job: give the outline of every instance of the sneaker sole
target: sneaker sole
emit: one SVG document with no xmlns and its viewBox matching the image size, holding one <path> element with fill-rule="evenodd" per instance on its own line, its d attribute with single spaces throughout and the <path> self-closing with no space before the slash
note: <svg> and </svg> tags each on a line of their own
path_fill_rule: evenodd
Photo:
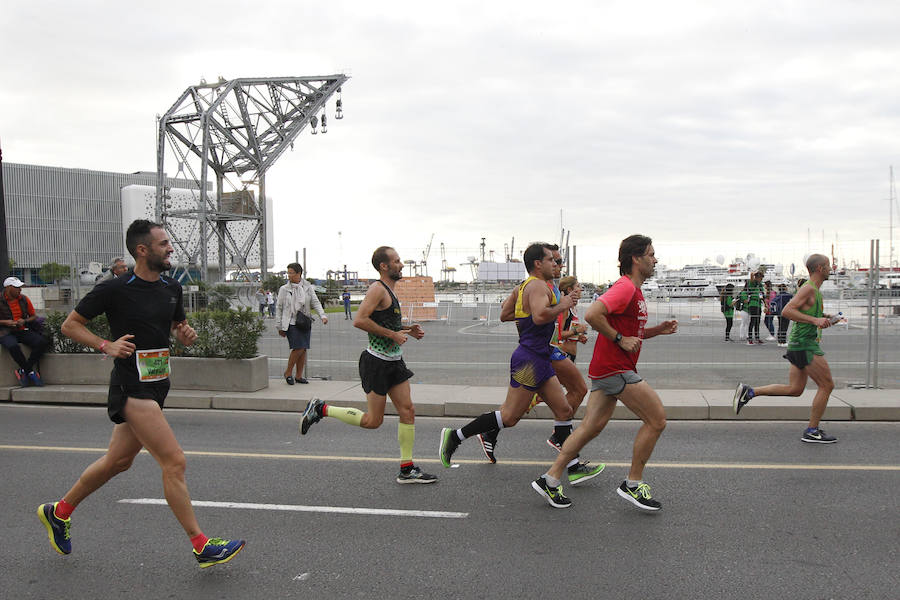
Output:
<svg viewBox="0 0 900 600">
<path fill-rule="evenodd" d="M 399 484 L 432 484 L 437 482 L 437 479 L 424 480 L 422 479 L 402 479 L 398 477 L 395 481 Z"/>
<path fill-rule="evenodd" d="M 644 505 L 637 501 L 634 497 L 618 488 L 617 489 L 617 494 L 621 497 L 629 502 L 639 509 L 649 512 L 656 512 L 662 509 L 660 508 L 649 507 Z"/>
<path fill-rule="evenodd" d="M 552 500 L 552 499 L 537 483 L 533 481 L 530 486 L 549 503 L 552 507 L 560 509 L 568 508 L 572 504 L 558 504 Z"/>
<path fill-rule="evenodd" d="M 227 557 L 223 559 L 214 562 L 210 562 L 200 563 L 199 566 L 201 568 L 206 568 L 220 564 L 226 563 L 230 561 L 242 551 L 246 544 L 242 544 L 240 547 Z"/>
<path fill-rule="evenodd" d="M 836 438 L 835 440 L 822 440 L 810 439 L 802 437 L 801 436 L 801 441 L 806 443 L 829 444 L 835 443 L 837 442 Z"/>
<path fill-rule="evenodd" d="M 585 475 L 575 480 L 569 479 L 570 485 L 577 486 L 589 481 L 595 477 L 602 473 L 605 468 L 605 464 L 603 464 L 597 472 L 590 474 Z"/>
<path fill-rule="evenodd" d="M 51 546 L 56 552 L 62 555 L 68 554 L 58 547 L 54 539 L 53 528 L 46 517 L 43 510 L 43 504 L 37 508 L 37 514 L 41 522 L 46 528 Z"/>
<path fill-rule="evenodd" d="M 482 434 L 479 434 L 478 437 L 481 443 L 482 449 L 484 453 L 486 458 L 492 463 L 490 464 L 496 464 L 497 461 L 495 456 L 491 456 L 485 446 L 485 443 Z"/>
</svg>

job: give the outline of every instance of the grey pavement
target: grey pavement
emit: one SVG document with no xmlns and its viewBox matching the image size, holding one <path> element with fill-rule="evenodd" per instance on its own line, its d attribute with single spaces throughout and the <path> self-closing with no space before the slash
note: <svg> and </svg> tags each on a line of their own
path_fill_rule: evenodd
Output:
<svg viewBox="0 0 900 600">
<path fill-rule="evenodd" d="M 0 476 L 4 493 L 4 542 L 0 549 L 0 587 L 7 598 L 253 598 L 581 598 L 878 599 L 897 597 L 897 489 L 900 466 L 897 423 L 841 421 L 828 426 L 841 442 L 826 447 L 799 442 L 803 423 L 758 421 L 670 422 L 644 474 L 664 509 L 653 516 L 640 513 L 613 493 L 625 474 L 638 422 L 617 420 L 583 450 L 586 458 L 607 463 L 605 471 L 586 485 L 565 490 L 575 503 L 568 510 L 553 510 L 529 486 L 555 456 L 543 441 L 550 430 L 546 421 L 524 421 L 501 436 L 498 465 L 489 465 L 471 439 L 455 455 L 459 468 L 440 468 L 436 454 L 440 427 L 461 425 L 465 418 L 419 418 L 416 427 L 415 461 L 441 479 L 432 486 L 397 486 L 397 419 L 389 416 L 379 430 L 365 431 L 326 419 L 304 436 L 298 437 L 296 413 L 168 409 L 167 416 L 188 458 L 187 480 L 193 500 L 242 504 L 196 507 L 198 518 L 206 534 L 246 538 L 248 547 L 230 563 L 200 571 L 191 556 L 188 541 L 165 505 L 157 464 L 143 452 L 129 471 L 116 477 L 79 506 L 73 517 L 73 554 L 61 557 L 51 550 L 34 510 L 39 503 L 58 499 L 86 465 L 102 454 L 112 427 L 101 407 L 0 404 Z M 328 512 L 331 508 L 455 512 L 460 518 L 422 518 L 410 512 L 395 515 Z M 122 501 L 142 499 L 158 502 L 147 506 Z"/>
<path fill-rule="evenodd" d="M 309 384 L 288 385 L 283 379 L 269 379 L 269 387 L 255 392 L 222 392 L 172 389 L 166 401 L 166 407 L 180 408 L 301 412 L 311 398 L 318 398 L 337 405 L 365 409 L 365 396 L 359 383 L 352 381 L 310 380 Z M 658 389 L 669 420 L 807 420 L 815 388 L 811 384 L 801 397 L 757 397 L 745 406 L 739 416 L 734 415 L 731 406 L 734 389 Z M 505 398 L 506 388 L 497 386 L 450 385 L 441 384 L 412 384 L 412 398 L 418 415 L 440 417 L 473 417 L 500 406 Z M 900 421 L 900 389 L 835 389 L 832 394 L 824 417 L 825 421 Z M 107 386 L 93 385 L 54 385 L 41 388 L 0 388 L 0 398 L 16 403 L 104 405 L 106 401 Z M 553 418 L 548 408 L 540 403 L 527 418 L 543 419 Z M 634 415 L 619 402 L 614 415 L 614 419 L 635 419 Z M 584 402 L 575 417 L 582 418 L 584 411 Z M 389 402 L 386 414 L 396 414 Z"/>
</svg>

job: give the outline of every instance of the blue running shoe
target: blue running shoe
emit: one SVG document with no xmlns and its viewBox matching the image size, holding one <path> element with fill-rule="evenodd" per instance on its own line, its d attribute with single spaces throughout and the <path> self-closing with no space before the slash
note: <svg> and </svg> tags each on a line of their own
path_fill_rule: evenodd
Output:
<svg viewBox="0 0 900 600">
<path fill-rule="evenodd" d="M 44 383 L 42 379 L 39 374 L 35 371 L 28 372 L 28 379 L 32 385 L 39 387 L 43 387 Z"/>
<path fill-rule="evenodd" d="M 16 379 L 20 387 L 27 387 L 31 384 L 26 373 L 23 369 L 17 369 L 15 372 Z"/>
<path fill-rule="evenodd" d="M 752 399 L 754 395 L 751 387 L 743 383 L 739 383 L 734 393 L 732 404 L 734 413 L 739 414 L 740 410 Z"/>
<path fill-rule="evenodd" d="M 70 538 L 71 517 L 64 520 L 59 518 L 55 514 L 55 508 L 58 503 L 47 503 L 40 505 L 37 509 L 37 515 L 47 530 L 50 543 L 54 550 L 63 555 L 70 554 L 72 549 Z"/>
<path fill-rule="evenodd" d="M 242 550 L 245 544 L 245 540 L 227 540 L 219 538 L 210 538 L 199 553 L 195 550 L 192 551 L 201 568 L 207 568 L 216 564 L 225 563 L 229 561 Z"/>
</svg>

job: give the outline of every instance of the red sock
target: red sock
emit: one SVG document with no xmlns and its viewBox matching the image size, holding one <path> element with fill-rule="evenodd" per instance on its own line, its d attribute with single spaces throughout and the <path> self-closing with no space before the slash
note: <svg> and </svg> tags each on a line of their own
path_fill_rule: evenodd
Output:
<svg viewBox="0 0 900 600">
<path fill-rule="evenodd" d="M 209 538 L 202 533 L 190 538 L 190 540 L 196 552 L 200 553 L 207 542 Z"/>
<path fill-rule="evenodd" d="M 323 416 L 327 416 L 327 412 L 328 406 L 327 404 L 323 404 L 322 407 L 322 414 Z"/>
<path fill-rule="evenodd" d="M 71 514 L 76 508 L 70 504 L 63 499 L 61 499 L 57 504 L 54 511 L 55 516 L 59 518 L 64 520 L 69 518 Z"/>
<path fill-rule="evenodd" d="M 410 469 L 414 466 L 414 464 L 411 460 L 410 462 L 407 462 L 401 463 L 401 470 Z"/>
</svg>

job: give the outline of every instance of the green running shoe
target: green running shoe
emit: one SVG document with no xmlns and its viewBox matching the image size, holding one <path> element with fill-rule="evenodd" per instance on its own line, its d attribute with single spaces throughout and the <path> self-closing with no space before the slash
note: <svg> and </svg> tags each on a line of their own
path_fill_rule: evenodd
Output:
<svg viewBox="0 0 900 600">
<path fill-rule="evenodd" d="M 442 464 L 445 468 L 449 468 L 451 465 L 451 459 L 453 454 L 459 446 L 460 444 L 454 429 L 448 428 L 442 428 L 441 439 L 439 450 L 439 456 Z"/>
<path fill-rule="evenodd" d="M 605 469 L 605 464 L 601 463 L 595 466 L 590 466 L 588 461 L 584 461 L 575 464 L 568 468 L 568 479 L 570 484 L 575 485 L 580 485 L 599 475 Z"/>
</svg>

